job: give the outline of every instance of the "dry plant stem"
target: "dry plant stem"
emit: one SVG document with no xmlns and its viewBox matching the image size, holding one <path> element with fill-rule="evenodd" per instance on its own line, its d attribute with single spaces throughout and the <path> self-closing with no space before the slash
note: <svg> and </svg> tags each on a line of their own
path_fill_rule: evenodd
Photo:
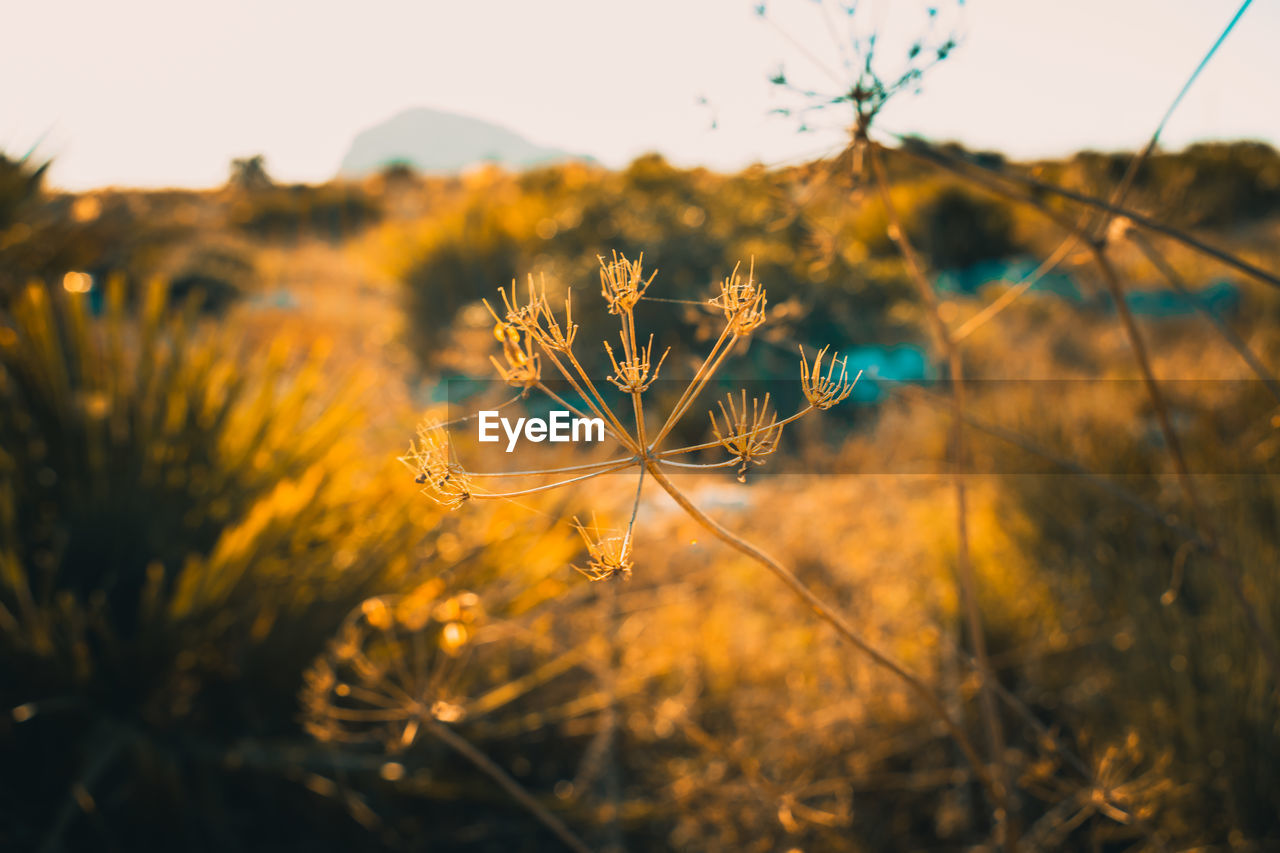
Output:
<svg viewBox="0 0 1280 853">
<path fill-rule="evenodd" d="M 1177 479 L 1202 534 L 1212 541 L 1213 537 L 1204 528 L 1204 514 L 1188 468 L 1180 442 L 1170 420 L 1167 407 L 1154 375 L 1145 343 L 1129 309 L 1118 277 L 1108 257 L 1104 247 L 1095 242 L 1091 244 L 1095 261 L 1114 304 L 1128 342 L 1142 377 L 1145 388 L 1151 401 L 1164 439 L 1175 467 Z"/>
<path fill-rule="evenodd" d="M 981 311 L 960 325 L 951 335 L 952 343 L 958 343 L 1001 312 L 1056 267 L 1078 245 L 1079 239 L 1073 235 L 1067 237 L 1043 263 L 1021 282 L 1010 288 Z"/>
<path fill-rule="evenodd" d="M 589 375 L 580 363 L 571 348 L 565 353 L 570 363 L 586 387 L 590 391 L 592 398 L 585 398 L 589 401 L 593 398 L 608 420 L 620 434 L 627 435 L 625 428 L 596 388 Z M 637 445 L 637 451 L 641 445 Z"/>
<path fill-rule="evenodd" d="M 965 173 L 963 167 L 971 168 L 993 178 L 1021 185 L 1032 190 L 1048 193 L 1115 216 L 1122 216 L 1146 230 L 1160 234 L 1233 268 L 1264 284 L 1280 289 L 1280 276 L 1262 269 L 1228 252 L 1205 243 L 1186 233 L 1130 209 L 1021 174 L 993 169 L 981 164 L 959 159 L 932 149 L 926 152 L 905 148 L 894 149 L 913 158 L 943 166 L 973 181 L 979 181 L 971 174 Z M 1020 195 L 1019 200 L 1029 203 L 1030 197 Z M 1037 208 L 1046 209 L 1043 204 L 1036 204 Z"/>
<path fill-rule="evenodd" d="M 640 466 L 638 475 L 636 491 L 632 510 L 626 531 L 624 540 L 628 545 L 631 541 L 634 528 L 638 515 L 644 482 L 646 467 Z"/>
<path fill-rule="evenodd" d="M 1109 275 L 1114 280 L 1115 274 L 1106 258 L 1105 249 L 1090 240 L 1088 236 L 1064 220 L 1044 204 L 1035 199 L 1008 188 L 990 176 L 1005 177 L 1002 173 L 939 154 L 921 155 L 905 149 L 899 149 L 909 156 L 931 163 L 971 183 L 984 188 L 1013 202 L 1027 204 L 1069 232 L 1077 234 L 1091 246 L 1105 279 Z M 1221 546 L 1209 533 L 1198 514 L 1199 506 L 1189 477 L 1185 479 L 1180 476 L 1179 481 L 1184 489 L 1190 488 L 1188 502 L 1197 514 L 1196 524 L 1200 529 L 1199 537 L 1209 542 L 1211 554 L 1227 574 L 1232 594 L 1243 611 L 1257 643 L 1271 671 L 1275 688 L 1280 696 L 1280 652 L 1245 592 L 1242 575 L 1238 566 L 1222 551 Z M 1125 322 L 1125 330 L 1132 344 L 1137 331 L 1123 298 L 1117 298 L 1119 280 L 1115 280 L 1115 289 L 1111 289 L 1111 281 L 1106 282 Z M 1253 275 L 1261 280 L 1280 286 L 1280 280 L 1252 267 Z M 1154 389 L 1156 396 L 1160 401 L 1158 409 L 1163 409 L 1163 402 L 1153 377 L 1147 383 L 1148 389 Z M 1137 221 L 1131 211 L 1116 208 L 1110 212 Z M 1141 369 L 1146 364 L 1145 349 L 1139 336 L 1136 340 L 1143 354 L 1138 363 Z M 981 177 L 966 169 L 969 164 L 982 172 Z M 1177 445 L 1176 439 L 1170 443 L 1166 432 L 1166 440 L 1172 452 Z M 1186 466 L 1175 459 L 1175 463 L 1183 471 Z M 1106 207 L 1105 203 L 1090 199 L 1092 203 Z M 1167 418 L 1160 423 L 1163 431 L 1167 423 Z M 1236 261 L 1233 265 L 1240 269 L 1241 262 Z M 1041 183 L 1032 179 L 1025 179 L 1036 184 Z M 1149 373 L 1147 365 L 1144 381 Z"/>
<path fill-rule="evenodd" d="M 562 822 L 490 758 L 464 738 L 429 716 L 424 716 L 422 726 L 435 737 L 460 754 L 492 779 L 562 841 L 570 849 L 578 853 L 590 853 L 589 847 Z"/>
<path fill-rule="evenodd" d="M 499 493 L 480 493 L 472 492 L 470 497 L 474 499 L 506 499 L 528 495 L 559 488 L 574 483 L 594 478 L 601 475 L 618 471 L 636 464 L 634 459 L 628 459 L 622 462 L 609 467 L 576 477 L 513 492 Z"/>
<path fill-rule="evenodd" d="M 1156 848 L 1167 853 L 1171 849 L 1149 823 L 1135 812 L 1126 810 L 1125 804 L 1121 803 L 1083 759 L 1065 745 L 1057 734 L 1042 723 L 1032 710 L 1015 695 L 998 683 L 995 686 L 997 695 L 1043 739 L 1051 743 L 1054 750 L 1085 778 L 1094 789 L 1101 793 L 1105 802 L 1113 808 L 1124 811 L 1138 828 Z M 972 667 L 975 663 L 970 659 L 968 662 Z"/>
<path fill-rule="evenodd" d="M 1280 695 L 1280 652 L 1245 590 L 1243 574 L 1236 561 L 1225 553 L 1210 526 L 1191 476 L 1179 441 L 1170 421 L 1166 405 L 1152 370 L 1144 342 L 1125 301 L 1120 283 L 1103 247 L 1094 245 L 1095 259 L 1117 309 L 1157 417 L 1164 438 L 1174 463 L 1178 481 L 1185 498 L 1192 510 L 1196 525 L 1204 537 L 1214 544 L 1213 557 L 1227 576 L 1230 589 L 1244 613 L 1258 645 L 1272 672 L 1273 686 Z"/>
<path fill-rule="evenodd" d="M 660 464 L 677 467 L 691 469 L 715 469 L 736 466 L 741 464 L 740 460 L 735 458 L 716 463 L 684 463 L 665 458 L 659 458 Z"/>
<path fill-rule="evenodd" d="M 656 449 L 669 432 L 673 429 L 692 404 L 693 400 L 714 373 L 725 356 L 732 348 L 737 339 L 736 335 L 731 335 L 730 327 L 726 326 L 700 366 L 693 379 L 685 389 L 662 427 L 654 437 L 651 447 Z M 728 339 L 728 346 L 724 345 Z"/>
<path fill-rule="evenodd" d="M 954 464 L 953 482 L 956 500 L 957 567 L 968 632 L 980 678 L 980 704 L 985 725 L 995 784 L 996 818 L 1007 850 L 1017 849 L 1017 840 L 1004 760 L 1005 743 L 992 688 L 994 678 L 990 665 L 977 597 L 977 584 L 972 565 L 968 535 L 967 498 L 963 471 L 964 459 L 964 438 L 965 386 L 959 349 L 952 340 L 939 308 L 937 297 L 914 248 L 909 241 L 891 196 L 891 187 L 878 149 L 872 146 L 870 153 L 873 175 L 887 215 L 892 238 L 898 247 L 928 309 L 936 342 L 948 362 L 953 402 L 952 433 Z"/>
<path fill-rule="evenodd" d="M 1212 544 L 1197 531 L 1129 490 L 1071 460 L 1041 446 L 1013 431 L 985 422 L 966 414 L 964 420 L 969 427 L 1018 447 L 1030 454 L 1039 457 L 1072 474 L 1083 477 L 1115 497 L 1124 501 L 1193 544 L 1207 551 L 1212 550 Z M 952 403 L 917 387 L 880 378 L 876 380 L 901 396 L 938 407 L 950 407 Z"/>
<path fill-rule="evenodd" d="M 623 659 L 620 631 L 623 620 L 620 605 L 620 594 L 617 584 L 620 579 L 615 577 L 604 580 L 602 592 L 608 650 L 603 687 L 606 703 L 602 713 L 600 741 L 604 799 L 608 807 L 605 817 L 607 846 L 612 851 L 624 850 L 624 841 L 621 824 L 622 787 L 621 770 L 618 759 L 618 736 L 620 725 L 620 688 Z"/>
<path fill-rule="evenodd" d="M 656 461 L 651 460 L 646 464 L 650 475 L 691 518 L 729 546 L 767 568 L 812 610 L 849 642 L 879 666 L 891 672 L 920 697 L 944 725 L 967 759 L 981 784 L 994 796 L 996 792 L 990 773 L 964 732 L 951 717 L 938 697 L 918 678 L 895 661 L 866 642 L 839 613 L 820 598 L 791 571 L 769 555 L 725 528 L 694 505 L 657 466 Z"/>
<path fill-rule="evenodd" d="M 1123 203 L 1135 181 L 1139 170 L 1155 149 L 1168 122 L 1194 84 L 1252 3 L 1252 0 L 1243 0 L 1237 11 L 1188 78 L 1167 109 L 1141 152 L 1130 160 L 1128 167 L 1120 183 L 1110 199 L 1110 203 L 1117 206 Z M 1111 218 L 1111 214 L 1105 214 L 1094 233 L 1100 237 Z"/>
<path fill-rule="evenodd" d="M 570 404 L 540 381 L 536 387 L 553 400 L 580 418 L 587 418 L 586 414 Z M 626 432 L 617 430 L 611 422 L 605 422 L 606 431 L 628 450 L 639 450 Z M 586 400 L 593 413 L 603 418 L 600 412 L 592 406 L 590 399 L 586 397 L 579 385 L 575 384 L 573 379 L 564 374 L 577 393 Z M 547 354 L 553 363 L 562 373 L 566 373 L 555 360 L 553 355 Z"/>
<path fill-rule="evenodd" d="M 596 390 L 570 350 L 566 355 L 586 386 L 592 392 L 589 396 L 573 375 L 561 362 L 550 347 L 542 346 L 542 351 L 575 391 L 580 396 L 595 415 L 605 421 L 608 430 L 626 449 L 636 451 L 640 449 L 634 442 Z M 558 402 L 577 413 L 578 412 L 540 383 L 541 389 Z M 595 400 L 600 400 L 598 408 Z"/>
<path fill-rule="evenodd" d="M 1158 270 L 1169 285 L 1173 289 L 1212 323 L 1226 342 L 1231 346 L 1265 386 L 1275 399 L 1280 403 L 1280 383 L 1240 336 L 1226 323 L 1192 295 L 1179 274 L 1155 248 L 1145 235 L 1133 229 L 1127 229 L 1126 236 Z"/>
</svg>

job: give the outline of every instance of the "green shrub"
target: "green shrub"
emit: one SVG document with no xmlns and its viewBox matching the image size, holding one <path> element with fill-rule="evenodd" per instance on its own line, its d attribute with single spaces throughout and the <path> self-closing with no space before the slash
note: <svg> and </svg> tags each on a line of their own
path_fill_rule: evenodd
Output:
<svg viewBox="0 0 1280 853">
<path fill-rule="evenodd" d="M 920 248 L 932 270 L 962 269 L 984 261 L 1007 257 L 1016 251 L 1012 221 L 1007 205 L 979 196 L 959 187 L 946 187 L 912 211 L 907 228 L 915 234 Z"/>
<path fill-rule="evenodd" d="M 230 223 L 235 227 L 258 238 L 281 241 L 294 241 L 310 235 L 336 243 L 354 236 L 381 219 L 383 211 L 380 202 L 356 184 L 330 183 L 322 185 L 266 186 L 242 191 L 233 204 L 229 216 Z"/>
</svg>

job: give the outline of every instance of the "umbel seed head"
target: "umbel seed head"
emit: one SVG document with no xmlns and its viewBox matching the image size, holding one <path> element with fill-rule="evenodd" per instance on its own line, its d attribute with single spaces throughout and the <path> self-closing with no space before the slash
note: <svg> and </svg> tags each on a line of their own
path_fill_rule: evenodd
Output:
<svg viewBox="0 0 1280 853">
<path fill-rule="evenodd" d="M 709 413 L 713 432 L 717 441 L 739 461 L 738 480 L 744 483 L 750 466 L 764 464 L 764 457 L 775 452 L 782 429 L 777 423 L 777 414 L 770 409 L 770 397 L 767 392 L 762 400 L 752 397 L 749 407 L 743 388 L 738 403 L 731 392 L 726 397 L 728 407 L 723 401 L 718 404 L 720 413 L 724 421 L 724 429 L 720 427 L 714 411 Z"/>
<path fill-rule="evenodd" d="M 635 357 L 618 362 L 609 344 L 605 342 L 604 346 L 614 369 L 613 374 L 606 378 L 624 393 L 641 393 L 647 390 L 657 378 L 660 368 L 670 349 L 664 351 L 656 365 L 652 364 L 651 357 L 654 336 L 650 335 L 647 345 L 637 350 Z M 627 341 L 624 336 L 623 341 L 625 352 Z"/>
<path fill-rule="evenodd" d="M 449 509 L 455 509 L 471 498 L 471 481 L 464 469 L 450 461 L 448 437 L 444 429 L 437 424 L 426 422 L 418 428 L 416 440 L 412 441 L 406 455 L 399 457 L 399 461 L 415 473 L 415 482 L 423 486 L 422 492 Z"/>
<path fill-rule="evenodd" d="M 602 295 L 608 304 L 609 314 L 629 313 L 642 297 L 656 273 L 651 273 L 648 279 L 644 279 L 642 266 L 643 254 L 634 262 L 614 251 L 611 261 L 606 262 L 602 256 L 598 258 L 601 265 L 600 277 Z"/>
<path fill-rule="evenodd" d="M 804 393 L 811 406 L 820 410 L 826 410 L 845 400 L 850 394 L 861 375 L 860 370 L 851 383 L 847 380 L 847 360 L 832 356 L 826 375 L 822 375 L 822 361 L 829 347 L 824 347 L 818 351 L 811 369 L 801 345 L 801 381 Z"/>
<path fill-rule="evenodd" d="M 633 567 L 630 538 L 611 530 L 600 530 L 594 518 L 591 528 L 585 527 L 575 516 L 573 524 L 583 539 L 588 552 L 588 560 L 586 566 L 575 565 L 574 568 L 592 581 L 603 580 L 619 576 L 630 577 Z"/>
<path fill-rule="evenodd" d="M 765 322 L 767 301 L 765 290 L 754 278 L 754 260 L 752 259 L 748 275 L 745 280 L 738 274 L 738 265 L 735 265 L 733 272 L 721 282 L 721 294 L 710 301 L 710 304 L 721 309 L 724 313 L 731 332 L 740 336 L 748 334 Z"/>
<path fill-rule="evenodd" d="M 504 305 L 505 317 L 500 317 L 487 300 L 482 300 L 497 324 L 511 326 L 527 335 L 530 349 L 533 343 L 553 352 L 567 352 L 572 346 L 578 326 L 572 322 L 571 292 L 566 292 L 565 303 L 565 320 L 563 326 L 556 317 L 546 295 L 545 278 L 541 278 L 536 286 L 531 273 L 527 280 L 527 302 L 520 304 L 514 279 L 509 291 L 499 288 Z"/>
</svg>

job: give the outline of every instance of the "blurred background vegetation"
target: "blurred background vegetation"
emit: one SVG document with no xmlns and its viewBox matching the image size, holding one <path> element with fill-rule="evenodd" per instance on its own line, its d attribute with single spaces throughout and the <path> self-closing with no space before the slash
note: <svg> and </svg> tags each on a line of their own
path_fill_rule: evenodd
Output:
<svg viewBox="0 0 1280 853">
<path fill-rule="evenodd" d="M 860 402 L 819 432 L 789 431 L 780 452 L 813 473 L 736 484 L 730 475 L 693 478 L 692 492 L 736 529 L 766 531 L 759 543 L 850 614 L 866 636 L 922 673 L 975 733 L 978 686 L 966 667 L 953 574 L 957 548 L 947 479 L 918 461 L 945 459 L 949 419 L 936 402 L 926 320 L 879 206 L 843 156 L 802 165 L 729 174 L 678 168 L 651 154 L 618 172 L 577 162 L 514 173 L 486 167 L 454 177 L 421 176 L 400 165 L 364 181 L 279 187 L 259 157 L 237 161 L 223 190 L 67 194 L 42 187 L 43 165 L 0 157 L 0 842 L 6 849 L 357 850 L 543 850 L 563 842 L 449 737 L 460 737 L 594 849 L 771 850 L 977 849 L 991 845 L 990 809 L 954 745 L 904 689 L 852 653 L 746 563 L 659 501 L 642 505 L 636 574 L 626 583 L 590 584 L 569 567 L 583 555 L 566 521 L 582 509 L 623 500 L 607 477 L 580 493 L 441 512 L 393 459 L 448 379 L 489 377 L 493 322 L 479 300 L 531 272 L 556 293 L 573 286 L 584 341 L 604 339 L 595 290 L 597 257 L 618 249 L 659 270 L 642 322 L 671 353 L 669 374 L 686 377 L 715 330 L 701 300 L 741 262 L 769 287 L 771 323 L 730 365 L 736 379 L 794 381 L 796 346 L 831 344 L 872 373 Z M 1280 843 L 1280 715 L 1265 663 L 1213 563 L 1168 522 L 1181 510 L 1163 444 L 1106 296 L 1081 250 L 965 342 L 972 379 L 1096 380 L 1051 400 L 1027 386 L 974 383 L 974 415 L 1101 475 L 1073 474 L 990 433 L 972 433 L 977 467 L 1019 473 L 974 478 L 970 538 L 993 667 L 1015 704 L 1002 705 L 1021 827 L 1031 849 L 1275 849 Z M 1149 260 L 1126 243 L 1112 250 L 1160 375 L 1185 380 L 1168 392 L 1207 507 L 1272 636 L 1280 635 L 1278 401 Z M 894 199 L 937 281 L 949 321 L 971 318 L 1060 244 L 1046 220 L 904 157 L 890 157 Z M 1127 205 L 1189 228 L 1267 269 L 1280 269 L 1280 154 L 1260 143 L 1219 143 L 1154 154 L 1139 172 Z M 1173 245 L 1166 249 L 1189 289 L 1267 365 L 1280 359 L 1276 295 Z M 1129 156 L 1084 152 L 1068 160 L 1013 164 L 951 146 L 944 150 L 1102 196 L 1122 178 Z"/>
</svg>

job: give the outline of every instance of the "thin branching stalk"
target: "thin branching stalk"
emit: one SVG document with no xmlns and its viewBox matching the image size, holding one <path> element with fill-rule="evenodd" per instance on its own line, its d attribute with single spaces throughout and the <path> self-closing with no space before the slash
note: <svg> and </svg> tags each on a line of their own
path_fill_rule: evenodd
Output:
<svg viewBox="0 0 1280 853">
<path fill-rule="evenodd" d="M 964 322 L 951 333 L 952 342 L 957 344 L 999 314 L 1019 297 L 1025 293 L 1061 263 L 1079 243 L 1079 237 L 1071 235 L 1064 239 L 1052 253 L 1029 275 L 1020 282 L 1011 287 L 976 314 Z"/>
<path fill-rule="evenodd" d="M 543 469 L 521 470 L 493 472 L 484 472 L 468 471 L 471 477 L 502 477 L 552 475 L 559 475 L 613 466 L 639 462 L 640 456 L 633 456 L 627 457 L 617 457 L 592 463 Z"/>
<path fill-rule="evenodd" d="M 1014 850 L 1017 846 L 1014 809 L 1008 784 L 1009 775 L 1004 761 L 1005 741 L 992 689 L 994 678 L 988 657 L 984 630 L 978 601 L 977 584 L 970 553 L 964 463 L 965 450 L 964 435 L 965 387 L 961 357 L 942 316 L 934 289 L 906 232 L 891 195 L 891 186 L 878 148 L 871 147 L 870 159 L 875 182 L 888 218 L 890 235 L 899 249 L 930 316 L 935 341 L 948 364 L 953 403 L 952 436 L 954 460 L 953 481 L 956 504 L 957 562 L 959 583 L 968 631 L 981 683 L 979 701 L 985 725 L 992 765 L 997 827 L 1006 850 Z"/>
<path fill-rule="evenodd" d="M 579 396 L 583 399 L 594 414 L 604 420 L 610 433 L 628 449 L 638 451 L 640 447 L 633 440 L 595 388 L 581 366 L 571 352 L 566 353 L 574 369 L 585 384 L 581 386 L 573 374 L 555 357 L 555 352 L 544 348 L 544 353 Z M 562 402 L 559 397 L 552 394 L 553 399 Z M 590 390 L 590 396 L 583 388 Z"/>
<path fill-rule="evenodd" d="M 1226 575 L 1232 594 L 1243 611 L 1259 648 L 1272 672 L 1273 688 L 1280 692 L 1280 652 L 1245 589 L 1243 574 L 1236 560 L 1226 554 L 1213 529 L 1201 501 L 1176 432 L 1172 426 L 1167 407 L 1151 366 L 1144 341 L 1125 300 L 1119 279 L 1108 258 L 1105 246 L 1096 244 L 1093 249 L 1096 262 L 1117 310 L 1132 352 L 1142 374 L 1143 382 L 1155 412 L 1161 432 L 1173 462 L 1181 491 L 1193 514 L 1194 523 L 1204 537 L 1215 544 L 1214 553 L 1215 561 Z"/>
<path fill-rule="evenodd" d="M 499 493 L 480 493 L 472 492 L 471 497 L 475 499 L 507 499 L 529 495 L 560 488 L 574 483 L 586 481 L 602 475 L 622 470 L 633 466 L 636 462 L 630 458 L 618 464 L 583 475 L 568 479 L 513 492 Z"/>
<path fill-rule="evenodd" d="M 657 461 L 662 465 L 671 466 L 688 469 L 714 469 L 730 467 L 740 464 L 738 459 L 731 459 L 720 462 L 712 463 L 690 463 L 678 462 L 668 458 L 663 457 L 659 457 Z M 711 446 L 718 446 L 718 444 Z"/>
<path fill-rule="evenodd" d="M 896 661 L 874 647 L 861 637 L 843 615 L 825 602 L 790 570 L 768 554 L 735 534 L 703 512 L 659 469 L 656 463 L 649 462 L 648 469 L 655 482 L 695 521 L 726 544 L 768 569 L 819 617 L 830 625 L 843 637 L 880 667 L 892 673 L 923 701 L 946 728 L 965 756 L 981 784 L 995 796 L 994 782 L 984 763 L 963 730 L 952 718 L 937 695 L 922 681 Z"/>
<path fill-rule="evenodd" d="M 1016 203 L 1026 204 L 1071 233 L 1077 234 L 1090 246 L 1105 283 L 1121 315 L 1121 321 L 1149 392 L 1154 391 L 1152 402 L 1159 418 L 1164 408 L 1163 400 L 1146 359 L 1146 351 L 1128 310 L 1113 269 L 1106 255 L 1105 243 L 1101 245 L 1036 199 L 1008 187 L 989 176 L 1005 177 L 1005 173 L 993 171 L 979 165 L 957 160 L 931 149 L 928 155 L 917 158 L 931 163 L 968 182 L 984 188 Z M 1206 525 L 1207 520 L 1199 514 L 1200 503 L 1189 475 L 1175 435 L 1170 442 L 1171 429 L 1166 414 L 1159 422 L 1178 471 L 1178 481 L 1190 508 L 1196 514 L 1193 521 L 1201 536 L 1211 544 L 1211 555 L 1226 575 L 1231 592 L 1244 614 L 1251 633 L 1272 674 L 1274 688 L 1280 697 L 1280 651 L 1246 592 L 1242 572 L 1234 559 L 1224 552 L 1221 544 Z M 1135 222 L 1133 213 L 1090 198 L 1088 202 Z M 1280 280 L 1254 268 L 1254 276 L 1280 287 Z M 919 153 L 908 149 L 898 149 L 912 157 Z M 1062 191 L 1061 195 L 1069 198 L 1079 195 Z"/>
<path fill-rule="evenodd" d="M 925 148 L 916 144 L 893 149 L 917 159 L 943 166 L 958 173 L 967 167 L 1003 181 L 1020 185 L 1033 191 L 1051 194 L 1087 207 L 1125 218 L 1144 229 L 1169 238 L 1205 256 L 1216 260 L 1264 284 L 1280 289 L 1280 276 L 1256 266 L 1233 254 L 1209 244 L 1181 230 L 1125 207 L 1016 172 L 994 169 L 979 163 L 954 157 L 931 147 Z M 1020 196 L 1019 201 L 1032 202 L 1031 196 Z M 1035 204 L 1043 209 L 1045 205 Z"/>
<path fill-rule="evenodd" d="M 1248 345 L 1232 328 L 1191 293 L 1179 274 L 1143 233 L 1126 227 L 1123 234 L 1157 269 L 1170 287 L 1212 324 L 1222 338 L 1239 356 L 1265 386 L 1276 401 L 1280 404 L 1280 382 Z"/>
<path fill-rule="evenodd" d="M 559 819 L 504 770 L 479 749 L 447 726 L 437 721 L 429 715 L 424 715 L 420 724 L 433 736 L 461 755 L 489 777 L 526 809 L 570 849 L 578 853 L 590 853 L 589 847 Z"/>
<path fill-rule="evenodd" d="M 586 414 L 566 401 L 542 382 L 535 386 L 549 397 L 579 418 L 587 418 Z M 611 422 L 606 422 L 605 427 L 607 432 L 626 448 L 632 450 L 637 450 L 626 431 L 618 428 Z M 575 391 L 587 401 L 588 406 L 592 408 L 592 412 L 603 419 L 603 415 L 599 412 L 583 394 L 581 388 L 570 379 L 571 384 Z M 561 367 L 556 363 L 557 369 Z"/>
<path fill-rule="evenodd" d="M 653 439 L 651 449 L 657 449 L 665 437 L 680 421 L 687 412 L 696 396 L 715 373 L 727 353 L 731 351 L 737 340 L 737 336 L 730 333 L 730 328 L 726 327 L 696 372 L 693 379 L 682 394 L 666 421 Z"/>
</svg>

